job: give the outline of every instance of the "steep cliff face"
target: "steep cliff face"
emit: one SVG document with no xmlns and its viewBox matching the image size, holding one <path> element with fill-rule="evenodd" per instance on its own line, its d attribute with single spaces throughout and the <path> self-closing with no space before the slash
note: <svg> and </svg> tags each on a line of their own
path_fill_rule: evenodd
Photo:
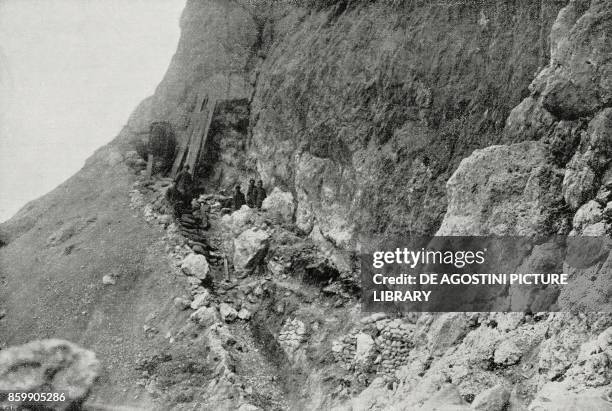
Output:
<svg viewBox="0 0 612 411">
<path fill-rule="evenodd" d="M 304 232 L 316 231 L 342 249 L 352 248 L 358 238 L 378 237 L 402 232 L 433 233 L 439 227 L 447 205 L 444 185 L 460 161 L 475 149 L 509 141 L 532 139 L 528 133 L 503 134 L 504 124 L 510 110 L 529 94 L 528 86 L 537 71 L 548 63 L 550 46 L 547 35 L 563 1 L 452 3 L 440 5 L 388 2 L 366 2 L 340 3 L 327 7 L 296 7 L 290 2 L 253 2 L 189 1 L 181 21 L 183 33 L 177 54 L 152 100 L 147 118 L 171 120 L 180 134 L 184 132 L 198 96 L 220 86 L 228 100 L 246 98 L 251 102 L 249 132 L 244 134 L 245 159 L 242 174 L 262 178 L 268 187 L 278 185 L 293 192 L 297 201 L 296 222 Z M 226 178 L 223 189 L 232 186 Z"/>
<path fill-rule="evenodd" d="M 259 173 L 271 184 L 284 184 L 297 192 L 297 224 L 306 231 L 318 224 L 324 235 L 338 245 L 347 247 L 355 237 L 403 232 L 433 233 L 439 225 L 446 207 L 445 184 L 460 160 L 475 149 L 504 141 L 504 121 L 511 109 L 528 94 L 527 87 L 536 72 L 548 60 L 547 34 L 561 2 L 495 2 L 393 5 L 383 2 L 368 4 L 356 2 L 343 10 L 336 8 L 317 13 L 297 9 L 281 19 L 282 27 L 293 27 L 277 34 L 262 66 L 253 103 L 253 151 Z"/>
</svg>

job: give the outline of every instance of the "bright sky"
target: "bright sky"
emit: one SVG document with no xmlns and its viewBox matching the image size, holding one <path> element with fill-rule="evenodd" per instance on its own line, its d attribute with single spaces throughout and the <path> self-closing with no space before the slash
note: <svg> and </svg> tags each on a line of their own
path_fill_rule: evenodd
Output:
<svg viewBox="0 0 612 411">
<path fill-rule="evenodd" d="M 163 76 L 176 47 L 179 36 L 179 18 L 186 0 L 0 0 L 0 221 L 6 220 L 27 202 L 51 190 L 82 167 L 84 160 L 98 148 L 113 139 L 127 120 L 131 112 L 141 100 L 151 94 Z"/>
</svg>

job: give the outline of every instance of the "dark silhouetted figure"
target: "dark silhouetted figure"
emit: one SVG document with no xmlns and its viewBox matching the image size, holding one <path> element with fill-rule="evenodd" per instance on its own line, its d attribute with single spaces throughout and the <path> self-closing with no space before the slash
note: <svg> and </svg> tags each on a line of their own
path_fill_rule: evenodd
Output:
<svg viewBox="0 0 612 411">
<path fill-rule="evenodd" d="M 256 201 L 255 201 L 257 209 L 261 209 L 262 205 L 263 202 L 266 197 L 266 191 L 263 187 L 263 183 L 261 179 L 257 182 L 256 193 Z"/>
<path fill-rule="evenodd" d="M 256 203 L 256 190 L 255 181 L 256 180 L 252 179 L 249 182 L 249 186 L 248 186 L 246 198 L 247 204 L 250 208 L 254 208 Z"/>
<path fill-rule="evenodd" d="M 234 204 L 234 209 L 237 210 L 241 208 L 246 202 L 245 197 L 241 190 L 241 188 L 238 184 L 235 189 L 235 192 L 233 200 Z"/>
<path fill-rule="evenodd" d="M 178 173 L 174 180 L 176 190 L 183 205 L 189 204 L 191 197 L 191 192 L 193 181 L 193 177 L 190 171 L 190 165 L 185 165 L 183 169 Z"/>
</svg>

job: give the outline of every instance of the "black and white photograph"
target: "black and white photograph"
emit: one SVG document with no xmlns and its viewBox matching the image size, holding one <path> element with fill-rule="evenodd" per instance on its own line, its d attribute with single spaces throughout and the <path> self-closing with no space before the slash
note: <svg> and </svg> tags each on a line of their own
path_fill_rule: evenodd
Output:
<svg viewBox="0 0 612 411">
<path fill-rule="evenodd" d="M 612 0 L 0 0 L 0 410 L 63 411 L 595 411 L 612 409 Z"/>
</svg>

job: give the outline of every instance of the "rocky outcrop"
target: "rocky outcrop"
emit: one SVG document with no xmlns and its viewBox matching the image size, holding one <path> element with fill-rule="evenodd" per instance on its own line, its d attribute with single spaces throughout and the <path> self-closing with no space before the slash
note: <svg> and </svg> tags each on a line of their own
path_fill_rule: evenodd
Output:
<svg viewBox="0 0 612 411">
<path fill-rule="evenodd" d="M 4 394 L 0 402 L 0 406 L 8 408 L 15 407 L 67 410 L 79 407 L 87 397 L 100 372 L 100 365 L 94 353 L 67 341 L 55 339 L 33 341 L 24 345 L 11 347 L 0 351 L 0 391 L 4 393 L 35 393 L 39 394 L 39 398 L 21 400 L 9 398 Z M 51 395 L 50 401 L 40 399 L 40 393 L 59 394 L 55 398 Z"/>
<path fill-rule="evenodd" d="M 449 206 L 437 235 L 525 235 L 560 234 L 604 236 L 609 232 L 610 220 L 604 211 L 611 197 L 608 186 L 612 141 L 612 111 L 610 107 L 609 75 L 612 65 L 608 57 L 612 51 L 612 45 L 607 38 L 612 26 L 612 9 L 604 2 L 589 2 L 572 1 L 560 14 L 553 28 L 551 62 L 537 76 L 530 87 L 531 95 L 515 108 L 508 118 L 505 133 L 511 137 L 520 132 L 528 133 L 535 141 L 476 150 L 471 156 L 463 160 L 447 184 Z M 600 282 L 608 265 L 583 269 L 566 267 L 573 280 L 572 286 L 561 289 L 559 300 L 565 307 L 598 309 L 608 305 L 598 287 L 588 288 L 594 282 Z"/>
<path fill-rule="evenodd" d="M 508 146 L 494 146 L 481 150 L 477 150 L 469 157 L 463 160 L 447 184 L 449 203 L 446 214 L 437 235 L 518 235 L 531 236 L 545 233 L 550 229 L 547 225 L 562 199 L 561 194 L 562 171 L 547 162 L 547 152 L 544 145 L 538 142 L 526 142 Z"/>
<path fill-rule="evenodd" d="M 611 11 L 606 1 L 592 1 L 586 12 L 582 11 L 590 2 L 578 1 L 571 1 L 556 21 L 551 32 L 551 64 L 538 75 L 531 88 L 540 96 L 543 107 L 558 118 L 571 120 L 581 117 L 591 117 L 598 111 L 612 104 L 612 65 L 609 58 L 612 46 L 609 40 L 603 33 L 608 33 L 612 30 Z"/>
</svg>

